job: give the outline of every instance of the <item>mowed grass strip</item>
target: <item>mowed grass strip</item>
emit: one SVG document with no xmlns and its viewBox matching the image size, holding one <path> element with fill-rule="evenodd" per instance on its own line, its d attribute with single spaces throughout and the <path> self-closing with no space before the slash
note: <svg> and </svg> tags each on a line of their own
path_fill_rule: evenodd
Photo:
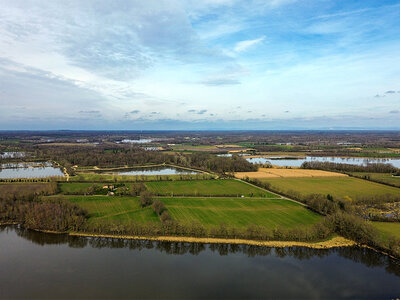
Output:
<svg viewBox="0 0 400 300">
<path fill-rule="evenodd" d="M 140 223 L 155 222 L 160 222 L 158 217 L 151 207 L 142 208 L 137 197 L 119 197 L 97 196 L 82 196 L 61 196 L 62 198 L 75 204 L 87 210 L 89 214 L 89 222 L 106 222 L 116 220 L 129 222 L 132 221 Z M 56 197 L 60 199 L 60 196 Z"/>
<path fill-rule="evenodd" d="M 297 226 L 309 226 L 319 221 L 321 217 L 297 203 L 285 199 L 227 198 L 217 197 L 219 198 L 159 198 L 166 206 L 173 219 L 183 223 L 189 224 L 195 222 L 202 224 L 206 227 L 217 226 L 223 223 L 230 226 L 239 227 L 246 227 L 252 224 L 272 229 L 279 227 L 293 228 Z"/>
<path fill-rule="evenodd" d="M 145 183 L 148 190 L 157 195 L 176 196 L 230 196 L 239 197 L 242 195 L 246 196 L 259 197 L 278 198 L 278 196 L 256 187 L 240 181 L 232 179 L 224 179 L 222 180 L 214 180 L 170 181 L 165 181 L 149 182 Z"/>
<path fill-rule="evenodd" d="M 380 195 L 392 194 L 393 195 L 399 195 L 399 189 L 397 188 L 384 185 L 356 178 L 348 177 L 330 177 L 322 178 L 324 177 L 317 178 L 281 178 L 259 179 L 265 182 L 271 183 L 272 188 L 278 189 L 284 192 L 291 190 L 298 192 L 303 195 L 316 194 L 330 194 L 336 197 L 341 197 L 348 196 L 354 199 L 361 196 Z"/>
</svg>

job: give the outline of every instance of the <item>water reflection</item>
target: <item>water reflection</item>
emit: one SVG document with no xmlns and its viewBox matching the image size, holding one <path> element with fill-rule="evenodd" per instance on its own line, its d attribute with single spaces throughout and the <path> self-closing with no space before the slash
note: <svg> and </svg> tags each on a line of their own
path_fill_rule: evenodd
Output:
<svg viewBox="0 0 400 300">
<path fill-rule="evenodd" d="M 142 240 L 130 240 L 103 238 L 70 237 L 66 235 L 47 234 L 26 230 L 16 227 L 2 227 L 0 231 L 0 299 L 31 298 L 70 299 L 106 298 L 175 299 L 199 299 L 222 298 L 226 299 L 273 298 L 308 299 L 345 298 L 392 299 L 400 296 L 400 281 L 399 266 L 394 260 L 368 249 L 358 248 L 341 248 L 326 250 L 318 250 L 298 247 L 282 248 L 271 248 L 243 245 L 157 242 Z"/>
<path fill-rule="evenodd" d="M 24 167 L 4 168 L 0 168 L 0 179 L 26 178 L 37 178 L 50 177 L 59 176 L 63 178 L 64 174 L 59 168 L 51 167 L 40 167 L 37 166 L 33 167 Z"/>
<path fill-rule="evenodd" d="M 188 174 L 198 174 L 199 172 L 184 169 L 172 167 L 144 167 L 142 168 L 132 168 L 128 169 L 128 168 L 110 171 L 96 171 L 96 173 L 108 173 L 116 175 L 176 175 L 183 174 L 181 175 Z"/>
<path fill-rule="evenodd" d="M 0 226 L 0 232 L 15 231 L 18 236 L 30 241 L 35 244 L 42 246 L 51 245 L 60 245 L 64 244 L 72 248 L 83 248 L 88 247 L 100 249 L 106 248 L 113 249 L 120 249 L 125 248 L 139 251 L 153 249 L 159 252 L 171 255 L 191 255 L 196 256 L 205 251 L 210 251 L 221 256 L 226 256 L 236 254 L 243 254 L 248 257 L 267 256 L 271 256 L 283 259 L 289 257 L 299 260 L 309 260 L 315 257 L 321 258 L 330 256 L 334 254 L 357 263 L 361 263 L 368 267 L 384 267 L 387 272 L 400 277 L 400 261 L 389 257 L 373 250 L 361 247 L 342 247 L 327 249 L 316 249 L 301 247 L 272 248 L 259 246 L 238 244 L 211 244 L 197 243 L 136 240 L 96 237 L 82 237 L 70 236 L 63 234 L 49 234 L 25 229 L 15 226 Z"/>
</svg>

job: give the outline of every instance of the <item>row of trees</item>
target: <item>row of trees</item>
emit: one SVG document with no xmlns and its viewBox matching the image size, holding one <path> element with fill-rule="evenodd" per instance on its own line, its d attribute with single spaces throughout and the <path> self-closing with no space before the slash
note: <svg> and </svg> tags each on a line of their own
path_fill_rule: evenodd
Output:
<svg viewBox="0 0 400 300">
<path fill-rule="evenodd" d="M 365 166 L 361 165 L 355 165 L 338 163 L 326 162 L 310 161 L 312 162 L 304 162 L 301 166 L 301 168 L 306 169 L 315 169 L 328 171 L 345 172 L 360 172 L 383 173 L 396 173 L 400 171 L 399 169 L 390 164 L 378 163 L 370 163 Z"/>
</svg>

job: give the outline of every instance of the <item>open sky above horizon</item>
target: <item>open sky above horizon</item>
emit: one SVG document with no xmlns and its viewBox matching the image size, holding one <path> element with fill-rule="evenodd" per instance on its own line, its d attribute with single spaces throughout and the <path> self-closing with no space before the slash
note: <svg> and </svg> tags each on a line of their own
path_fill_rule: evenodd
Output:
<svg viewBox="0 0 400 300">
<path fill-rule="evenodd" d="M 263 0 L 237 1 L 233 0 L 175 1 L 62 1 L 0 0 L 0 130 L 25 129 L 256 129 L 400 129 L 400 1 L 372 0 L 345 1 L 325 0 Z"/>
</svg>

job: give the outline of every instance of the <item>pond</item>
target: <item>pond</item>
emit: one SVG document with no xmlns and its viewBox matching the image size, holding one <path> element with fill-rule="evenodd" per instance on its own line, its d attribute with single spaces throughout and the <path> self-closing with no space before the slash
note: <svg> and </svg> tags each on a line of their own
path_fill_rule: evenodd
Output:
<svg viewBox="0 0 400 300">
<path fill-rule="evenodd" d="M 33 163 L 11 163 L 13 164 L 8 163 L 0 165 L 0 179 L 28 178 L 38 178 L 60 176 L 64 176 L 64 174 L 60 168 L 53 167 L 51 163 L 45 162 L 35 162 Z"/>
<path fill-rule="evenodd" d="M 303 162 L 317 161 L 318 162 L 327 162 L 347 164 L 360 165 L 366 165 L 369 163 L 380 163 L 391 164 L 396 167 L 400 169 L 400 159 L 378 158 L 366 158 L 344 157 L 304 157 L 298 158 L 294 157 L 287 158 L 289 157 L 257 157 L 255 158 L 245 158 L 250 162 L 260 164 L 271 163 L 272 165 L 294 167 L 300 167 Z"/>
<path fill-rule="evenodd" d="M 295 299 L 346 298 L 391 299 L 400 296 L 400 269 L 399 262 L 368 249 L 355 247 L 318 250 L 298 247 L 290 248 L 270 248 L 242 245 L 153 242 L 142 240 L 130 240 L 74 237 L 47 234 L 11 227 L 0 227 L 0 299 L 19 298 L 114 298 L 202 299 L 217 298 L 243 299 L 256 298 L 290 298 Z"/>
<path fill-rule="evenodd" d="M 3 158 L 21 158 L 26 156 L 27 155 L 23 152 L 0 152 L 0 157 Z"/>
<path fill-rule="evenodd" d="M 181 175 L 194 174 L 198 174 L 199 172 L 179 168 L 171 167 L 145 167 L 141 168 L 121 169 L 120 170 L 114 171 L 110 174 L 119 175 Z M 107 171 L 107 174 L 111 172 Z"/>
</svg>

